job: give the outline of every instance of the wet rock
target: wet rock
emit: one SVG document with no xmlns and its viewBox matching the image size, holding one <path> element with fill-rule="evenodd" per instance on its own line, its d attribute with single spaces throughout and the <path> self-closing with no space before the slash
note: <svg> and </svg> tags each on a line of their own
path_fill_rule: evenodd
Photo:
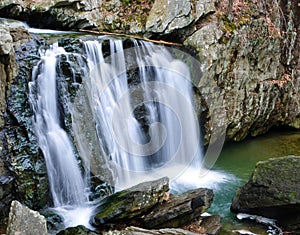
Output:
<svg viewBox="0 0 300 235">
<path fill-rule="evenodd" d="M 105 223 L 115 223 L 121 221 L 126 223 L 132 218 L 140 216 L 145 213 L 151 208 L 155 205 L 163 201 L 165 194 L 169 189 L 169 181 L 166 177 L 158 180 L 142 183 L 125 190 L 116 193 L 102 200 L 98 206 L 95 211 L 95 215 L 92 220 L 92 224 L 96 226 L 100 226 Z"/>
<path fill-rule="evenodd" d="M 100 233 L 97 233 L 81 225 L 76 227 L 71 227 L 61 231 L 58 233 L 56 234 L 59 235 L 75 235 L 73 234 L 80 235 L 96 235 Z"/>
<path fill-rule="evenodd" d="M 213 216 L 208 216 L 202 217 L 201 223 L 200 225 L 204 230 L 206 234 L 213 235 L 218 234 L 222 226 L 221 223 L 221 217 L 218 215 L 211 215 Z"/>
<path fill-rule="evenodd" d="M 203 213 L 200 218 L 193 220 L 188 224 L 182 227 L 184 229 L 197 233 L 201 233 L 209 235 L 212 235 L 219 234 L 220 231 L 222 227 L 221 222 L 221 217 L 218 215 L 210 215 L 206 213 Z"/>
<path fill-rule="evenodd" d="M 201 214 L 205 212 L 210 206 L 212 202 L 213 198 L 213 191 L 208 189 L 197 189 L 195 190 L 190 190 L 183 194 L 179 195 L 172 195 L 169 200 L 158 205 L 146 215 L 142 217 L 142 221 L 143 227 L 148 228 L 171 228 L 180 227 L 184 225 L 188 224 L 195 219 L 200 218 Z"/>
<path fill-rule="evenodd" d="M 28 100 L 28 84 L 31 74 L 33 65 L 37 61 L 36 57 L 38 49 L 38 44 L 23 27 L 15 27 L 6 26 L 12 40 L 12 47 L 9 55 L 0 55 L 0 80 L 1 97 L 0 106 L 1 111 L 0 114 L 0 158 L 3 162 L 3 166 L 0 177 L 1 179 L 0 187 L 4 189 L 2 193 L 1 201 L 0 205 L 1 209 L 0 218 L 6 216 L 12 199 L 17 199 L 31 208 L 36 209 L 40 208 L 46 205 L 48 201 L 48 182 L 44 160 L 34 135 L 31 121 L 32 115 Z"/>
<path fill-rule="evenodd" d="M 131 226 L 133 227 L 129 227 L 121 231 L 117 231 L 117 230 L 103 233 L 103 235 L 141 235 L 145 234 L 154 235 L 164 234 L 169 235 L 195 235 L 200 233 L 196 233 L 181 229 L 177 228 L 167 228 L 156 230 L 149 230 Z"/>
<path fill-rule="evenodd" d="M 13 201 L 11 205 L 7 230 L 7 235 L 15 235 L 22 234 L 26 235 L 35 234 L 47 235 L 46 221 L 44 217 L 39 214 L 38 212 L 34 211 L 23 205 L 17 201 Z"/>
<path fill-rule="evenodd" d="M 182 227 L 192 231 L 200 231 L 212 232 L 210 234 L 220 229 L 220 223 L 217 224 L 216 220 L 206 218 L 201 216 L 211 205 L 213 197 L 213 191 L 209 189 L 197 189 L 188 191 L 180 195 L 170 195 L 168 192 L 168 178 L 164 178 L 154 181 L 142 183 L 131 188 L 117 193 L 102 200 L 96 210 L 98 211 L 90 223 L 100 229 L 105 230 L 113 228 L 120 228 L 132 225 L 148 229 L 162 229 L 162 230 L 153 231 L 153 234 L 163 233 L 176 234 L 193 234 L 183 230 L 171 229 Z M 106 234 L 131 234 L 140 234 L 136 231 L 128 228 L 123 231 L 111 231 Z M 199 221 L 199 228 L 193 230 L 191 224 L 194 220 Z M 140 233 L 145 232 L 148 230 L 139 229 Z M 168 228 L 169 230 L 165 230 L 162 228 Z"/>
<path fill-rule="evenodd" d="M 299 220 L 300 208 L 300 190 L 299 186 L 300 174 L 300 156 L 288 156 L 285 157 L 270 159 L 266 161 L 258 162 L 252 175 L 249 181 L 237 191 L 232 203 L 231 208 L 232 212 L 239 212 L 260 215 L 270 218 L 277 219 L 280 223 L 285 225 L 290 224 L 296 225 L 296 229 L 300 228 Z"/>
</svg>

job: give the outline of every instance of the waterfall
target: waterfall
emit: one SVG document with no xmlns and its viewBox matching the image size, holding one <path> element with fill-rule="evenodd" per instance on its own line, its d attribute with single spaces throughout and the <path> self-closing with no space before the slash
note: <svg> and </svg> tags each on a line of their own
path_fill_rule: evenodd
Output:
<svg viewBox="0 0 300 235">
<path fill-rule="evenodd" d="M 124 188 L 139 182 L 156 178 L 167 175 L 172 178 L 179 177 L 188 167 L 198 173 L 203 161 L 200 143 L 200 134 L 198 122 L 194 110 L 192 86 L 188 68 L 186 64 L 177 59 L 174 59 L 167 49 L 147 42 L 133 41 L 134 47 L 123 49 L 123 41 L 119 39 L 108 39 L 104 37 L 101 41 L 85 41 L 85 47 L 90 69 L 90 78 L 88 88 L 90 95 L 90 104 L 94 111 L 99 139 L 108 157 L 115 164 L 117 187 Z M 103 54 L 104 43 L 109 40 L 110 50 L 110 56 L 106 59 Z M 131 70 L 136 74 L 134 78 L 127 75 Z M 133 78 L 137 80 L 129 82 Z"/>
<path fill-rule="evenodd" d="M 64 94 L 58 94 L 59 85 L 58 73 L 62 69 L 58 64 L 62 56 L 68 61 L 71 54 L 67 52 L 56 43 L 46 50 L 41 50 L 41 59 L 33 71 L 33 79 L 29 84 L 31 105 L 34 113 L 33 121 L 39 144 L 45 158 L 54 210 L 61 214 L 64 220 L 65 227 L 75 226 L 81 224 L 89 227 L 89 217 L 95 204 L 89 201 L 90 191 L 90 175 L 96 176 L 100 178 L 104 167 L 109 167 L 114 177 L 116 190 L 122 189 L 143 181 L 151 180 L 166 176 L 170 177 L 173 191 L 183 191 L 191 188 L 204 187 L 211 187 L 214 182 L 221 182 L 226 180 L 223 175 L 212 171 L 206 171 L 206 177 L 200 177 L 203 159 L 197 115 L 194 111 L 193 94 L 189 68 L 185 63 L 177 59 L 164 47 L 141 41 L 130 40 L 128 48 L 124 48 L 124 40 L 99 36 L 98 40 L 84 42 L 84 52 L 81 56 L 86 56 L 86 60 L 82 60 L 82 67 L 87 68 L 82 79 L 82 84 L 75 84 L 79 88 L 72 102 L 68 101 L 66 109 L 72 113 L 81 110 L 89 114 L 79 114 L 73 113 L 72 118 L 73 137 L 67 133 L 63 119 L 62 105 L 59 100 L 65 99 Z M 99 160 L 101 154 L 106 160 Z M 101 163 L 101 167 L 93 166 Z"/>
<path fill-rule="evenodd" d="M 88 214 L 91 209 L 88 205 L 88 186 L 79 167 L 78 162 L 75 156 L 73 145 L 66 132 L 61 126 L 59 116 L 57 88 L 57 77 L 56 70 L 58 57 L 63 54 L 68 54 L 55 43 L 50 49 L 41 52 L 41 59 L 38 65 L 33 69 L 33 81 L 29 83 L 31 105 L 34 113 L 34 118 L 33 122 L 40 147 L 42 149 L 46 163 L 50 188 L 53 204 L 53 208 L 59 212 L 63 216 L 66 227 L 81 224 L 88 225 L 88 218 L 86 223 L 81 221 L 77 215 L 78 220 L 72 219 L 74 209 L 83 214 Z"/>
</svg>

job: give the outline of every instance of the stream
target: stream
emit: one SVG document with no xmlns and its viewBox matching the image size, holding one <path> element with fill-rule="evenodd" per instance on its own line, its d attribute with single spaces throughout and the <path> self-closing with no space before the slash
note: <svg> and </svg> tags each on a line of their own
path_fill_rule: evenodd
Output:
<svg viewBox="0 0 300 235">
<path fill-rule="evenodd" d="M 221 185 L 215 192 L 214 202 L 209 210 L 210 213 L 215 214 L 219 214 L 222 218 L 222 223 L 224 232 L 233 230 L 234 229 L 247 229 L 254 233 L 263 234 L 273 234 L 266 232 L 266 227 L 258 225 L 257 223 L 252 223 L 242 222 L 235 218 L 235 214 L 231 213 L 230 210 L 231 201 L 237 189 L 248 181 L 254 169 L 257 162 L 268 159 L 290 155 L 300 155 L 300 131 L 272 131 L 265 135 L 253 138 L 249 138 L 239 143 L 229 143 L 225 145 L 214 167 L 215 170 L 223 171 L 236 177 L 233 180 Z"/>
</svg>

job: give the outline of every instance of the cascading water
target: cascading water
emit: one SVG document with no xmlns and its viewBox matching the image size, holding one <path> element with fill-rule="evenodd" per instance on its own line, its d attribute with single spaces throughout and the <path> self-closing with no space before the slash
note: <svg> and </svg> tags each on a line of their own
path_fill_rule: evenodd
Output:
<svg viewBox="0 0 300 235">
<path fill-rule="evenodd" d="M 200 144 L 200 132 L 193 105 L 193 95 L 188 66 L 175 58 L 163 47 L 140 41 L 131 41 L 132 47 L 124 49 L 123 40 L 100 37 L 98 41 L 87 41 L 83 43 L 88 64 L 83 64 L 89 71 L 80 85 L 82 94 L 77 100 L 87 97 L 86 110 L 90 110 L 93 121 L 90 121 L 86 139 L 82 134 L 85 124 L 77 124 L 86 121 L 74 114 L 72 119 L 74 137 L 77 141 L 78 150 L 84 163 L 85 173 L 81 173 L 81 168 L 74 150 L 75 146 L 70 140 L 66 132 L 61 125 L 57 89 L 57 72 L 60 68 L 56 65 L 61 55 L 68 57 L 66 52 L 56 44 L 41 53 L 41 60 L 33 72 L 33 80 L 30 84 L 30 99 L 34 114 L 34 124 L 39 143 L 45 157 L 54 209 L 64 217 L 65 227 L 82 224 L 88 227 L 89 218 L 94 206 L 89 200 L 90 185 L 88 177 L 99 174 L 88 167 L 97 162 L 88 154 L 83 152 L 91 148 L 100 150 L 95 155 L 105 155 L 114 174 L 115 185 L 117 189 L 125 188 L 142 181 L 151 180 L 168 175 L 173 181 L 171 185 L 175 191 L 183 191 L 190 188 L 203 187 L 211 187 L 213 182 L 221 182 L 227 179 L 222 173 L 207 171 L 205 177 L 199 177 L 202 164 L 202 152 Z M 91 136 L 98 136 L 99 148 L 91 147 Z M 110 56 L 104 56 L 103 47 L 109 47 Z M 76 110 L 69 104 L 70 112 Z M 93 128 L 97 134 L 89 133 Z"/>
<path fill-rule="evenodd" d="M 85 223 L 81 220 L 81 216 L 73 216 L 74 211 L 81 213 L 82 217 L 89 214 L 91 210 L 88 201 L 88 185 L 86 185 L 86 181 L 83 177 L 74 153 L 73 145 L 64 129 L 60 125 L 58 105 L 57 86 L 56 74 L 57 60 L 58 56 L 67 53 L 55 43 L 50 49 L 41 52 L 42 57 L 39 63 L 33 70 L 33 81 L 29 83 L 30 93 L 30 99 L 34 114 L 34 124 L 39 144 L 44 154 L 46 163 L 49 181 L 53 204 L 53 208 L 61 214 L 64 219 L 64 223 L 66 227 L 81 224 L 88 226 L 88 215 Z"/>
<path fill-rule="evenodd" d="M 180 192 L 185 189 L 206 186 L 212 182 L 224 180 L 223 176 L 215 172 L 207 171 L 205 179 L 199 177 L 203 159 L 200 144 L 200 134 L 198 122 L 194 112 L 193 95 L 189 70 L 186 64 L 172 57 L 168 50 L 163 47 L 146 42 L 138 41 L 133 41 L 134 47 L 124 50 L 122 40 L 109 39 L 110 57 L 103 57 L 103 44 L 108 38 L 103 36 L 102 41 L 90 41 L 84 42 L 90 69 L 90 79 L 88 87 L 90 104 L 94 112 L 99 137 L 105 152 L 115 164 L 116 178 L 116 188 L 126 188 L 142 181 L 149 180 L 165 176 L 175 179 L 172 184 L 174 191 L 180 185 Z M 127 76 L 131 73 L 135 73 L 134 78 Z"/>
</svg>

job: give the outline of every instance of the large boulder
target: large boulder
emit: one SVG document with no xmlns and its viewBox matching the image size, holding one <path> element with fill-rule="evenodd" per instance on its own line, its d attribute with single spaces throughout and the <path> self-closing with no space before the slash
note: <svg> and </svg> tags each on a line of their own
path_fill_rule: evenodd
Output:
<svg viewBox="0 0 300 235">
<path fill-rule="evenodd" d="M 42 235 L 46 235 L 48 234 L 47 230 L 45 217 L 23 205 L 17 201 L 12 201 L 11 207 L 9 215 L 8 227 L 7 228 L 7 235 L 20 235 L 18 234 L 27 235 L 38 234 Z"/>
<path fill-rule="evenodd" d="M 127 221 L 133 218 L 141 215 L 146 212 L 150 209 L 155 205 L 163 201 L 164 197 L 166 193 L 169 189 L 169 179 L 165 177 L 155 181 L 151 181 L 142 183 L 125 190 L 116 193 L 102 200 L 98 206 L 95 211 L 95 215 L 92 222 L 96 226 L 106 223 L 115 223 L 121 221 Z"/>
<path fill-rule="evenodd" d="M 96 214 L 91 221 L 93 225 L 102 230 L 106 230 L 110 228 L 116 228 L 137 225 L 143 228 L 149 229 L 172 228 L 185 228 L 192 231 L 209 231 L 213 234 L 220 229 L 220 224 L 216 223 L 216 220 L 211 219 L 212 217 L 203 217 L 201 216 L 211 205 L 213 197 L 213 190 L 202 188 L 191 190 L 179 195 L 173 195 L 167 192 L 169 188 L 168 182 L 168 178 L 162 178 L 158 180 L 142 183 L 125 190 L 121 191 L 102 200 L 96 210 Z M 128 229 L 126 233 L 131 234 Z M 136 234 L 134 230 L 132 234 Z M 179 232 L 175 230 L 173 232 Z"/>
<path fill-rule="evenodd" d="M 293 229 L 300 229 L 300 184 L 299 186 L 300 178 L 300 156 L 286 156 L 288 157 L 274 158 L 264 161 L 258 162 L 252 175 L 249 181 L 236 192 L 230 210 L 237 213 L 240 212 L 259 215 L 279 220 L 280 223 L 284 225 L 293 225 Z"/>
</svg>

